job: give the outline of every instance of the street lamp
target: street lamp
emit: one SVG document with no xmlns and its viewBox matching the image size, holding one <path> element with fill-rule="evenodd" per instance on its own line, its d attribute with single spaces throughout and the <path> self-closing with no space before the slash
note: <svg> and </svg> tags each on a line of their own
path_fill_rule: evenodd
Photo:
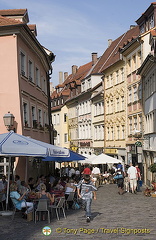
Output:
<svg viewBox="0 0 156 240">
<path fill-rule="evenodd" d="M 6 127 L 9 132 L 12 128 L 14 124 L 14 119 L 15 119 L 14 115 L 9 112 L 3 116 L 4 124 Z"/>
</svg>

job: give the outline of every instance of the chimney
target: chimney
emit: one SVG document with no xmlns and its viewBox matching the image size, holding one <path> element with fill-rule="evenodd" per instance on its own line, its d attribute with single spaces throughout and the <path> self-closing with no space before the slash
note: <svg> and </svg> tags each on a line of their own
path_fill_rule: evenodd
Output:
<svg viewBox="0 0 156 240">
<path fill-rule="evenodd" d="M 112 39 L 108 39 L 108 48 L 112 43 Z"/>
<path fill-rule="evenodd" d="M 64 72 L 64 82 L 66 80 L 68 76 L 68 72 Z"/>
<path fill-rule="evenodd" d="M 79 68 L 75 65 L 73 65 L 72 68 L 72 75 L 75 75 L 77 71 L 77 68 Z"/>
<path fill-rule="evenodd" d="M 59 84 L 62 84 L 63 82 L 63 72 L 60 71 L 59 74 Z"/>
<path fill-rule="evenodd" d="M 136 25 L 130 25 L 130 30 L 136 27 Z"/>
<path fill-rule="evenodd" d="M 92 65 L 95 65 L 97 61 L 97 53 L 92 53 Z"/>
</svg>

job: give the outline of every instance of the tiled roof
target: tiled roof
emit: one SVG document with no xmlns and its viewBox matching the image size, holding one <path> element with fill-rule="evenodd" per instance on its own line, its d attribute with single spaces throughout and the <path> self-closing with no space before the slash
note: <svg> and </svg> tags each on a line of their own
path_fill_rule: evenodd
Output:
<svg viewBox="0 0 156 240">
<path fill-rule="evenodd" d="M 32 31 L 36 30 L 36 24 L 28 24 L 29 29 Z"/>
<path fill-rule="evenodd" d="M 0 26 L 4 26 L 15 25 L 21 24 L 21 21 L 15 20 L 13 19 L 0 16 Z"/>
<path fill-rule="evenodd" d="M 70 89 L 66 89 L 62 91 L 61 94 L 61 95 L 65 96 L 69 96 L 70 92 Z"/>
<path fill-rule="evenodd" d="M 91 73 L 92 74 L 96 73 L 100 73 L 102 72 L 109 67 L 115 63 L 120 60 L 120 55 L 119 50 L 139 35 L 139 26 L 136 26 L 125 33 L 112 42 L 111 44 L 106 50 L 101 57 Z"/>
<path fill-rule="evenodd" d="M 88 63 L 83 65 L 78 68 L 76 74 L 72 75 L 71 73 L 67 78 L 61 85 L 59 84 L 54 88 L 58 89 L 59 87 L 63 88 L 62 87 L 64 88 L 58 93 L 55 91 L 52 93 L 51 98 L 54 99 L 60 96 L 60 92 L 62 96 L 70 96 L 70 91 L 69 87 L 71 86 L 74 87 L 76 82 L 77 85 L 80 85 L 81 84 L 81 80 L 84 79 L 87 74 L 92 67 L 92 62 L 90 62 Z M 69 84 L 68 88 L 66 90 L 65 87 Z"/>
<path fill-rule="evenodd" d="M 156 37 L 156 29 L 154 29 L 150 31 L 152 36 L 155 37 Z"/>
<path fill-rule="evenodd" d="M 26 13 L 27 9 L 9 9 L 5 10 L 0 10 L 0 15 L 3 16 L 17 16 L 24 15 Z"/>
</svg>

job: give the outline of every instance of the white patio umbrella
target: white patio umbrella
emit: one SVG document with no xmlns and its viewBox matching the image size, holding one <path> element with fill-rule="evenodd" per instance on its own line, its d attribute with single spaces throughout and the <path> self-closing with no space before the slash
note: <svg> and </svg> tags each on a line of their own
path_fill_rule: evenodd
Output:
<svg viewBox="0 0 156 240">
<path fill-rule="evenodd" d="M 91 164 L 95 165 L 98 164 L 106 164 L 113 163 L 113 164 L 121 162 L 121 160 L 111 157 L 103 153 L 97 156 L 92 158 L 91 160 Z"/>
<path fill-rule="evenodd" d="M 6 209 L 7 211 L 8 200 L 9 190 L 10 170 L 11 161 L 11 157 L 29 156 L 34 157 L 45 157 L 49 156 L 52 157 L 68 157 L 69 155 L 69 150 L 52 145 L 44 142 L 38 141 L 29 137 L 17 134 L 12 131 L 8 133 L 0 134 L 0 156 L 10 157 L 9 158 L 8 178 L 7 194 L 6 203 Z"/>
<path fill-rule="evenodd" d="M 86 159 L 82 161 L 80 159 L 79 163 L 84 164 L 91 164 L 92 163 L 92 159 L 97 155 L 94 154 L 90 155 L 88 154 L 84 154 L 82 155 L 86 157 Z"/>
</svg>

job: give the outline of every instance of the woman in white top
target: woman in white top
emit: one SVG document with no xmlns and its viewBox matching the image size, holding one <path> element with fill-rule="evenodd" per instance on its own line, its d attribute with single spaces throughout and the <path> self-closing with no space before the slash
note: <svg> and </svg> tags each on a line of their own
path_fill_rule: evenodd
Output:
<svg viewBox="0 0 156 240">
<path fill-rule="evenodd" d="M 74 180 L 72 179 L 71 178 L 67 184 L 66 183 L 65 190 L 65 198 L 66 200 L 71 192 L 75 192 L 76 188 L 74 185 Z M 73 201 L 69 201 L 68 204 L 70 209 L 72 207 Z"/>
</svg>

